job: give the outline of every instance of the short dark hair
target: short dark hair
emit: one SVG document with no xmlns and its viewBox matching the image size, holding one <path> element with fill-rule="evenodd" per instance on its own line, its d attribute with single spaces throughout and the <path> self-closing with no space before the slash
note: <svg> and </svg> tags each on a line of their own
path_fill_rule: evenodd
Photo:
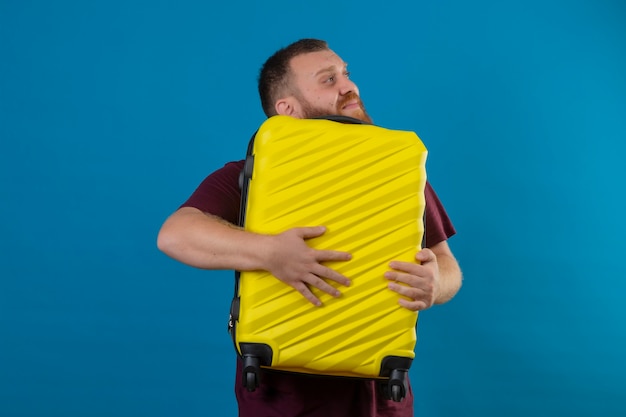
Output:
<svg viewBox="0 0 626 417">
<path fill-rule="evenodd" d="M 276 101 L 289 90 L 291 81 L 290 64 L 291 60 L 295 57 L 302 54 L 326 50 L 329 49 L 327 42 L 322 40 L 314 39 L 301 39 L 275 52 L 263 65 L 260 71 L 258 79 L 258 89 L 264 113 L 269 117 L 277 114 L 275 108 Z"/>
</svg>

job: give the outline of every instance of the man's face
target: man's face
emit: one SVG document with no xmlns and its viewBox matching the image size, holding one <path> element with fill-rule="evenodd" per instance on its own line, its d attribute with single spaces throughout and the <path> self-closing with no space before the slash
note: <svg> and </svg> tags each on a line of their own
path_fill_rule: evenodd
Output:
<svg viewBox="0 0 626 417">
<path fill-rule="evenodd" d="M 350 80 L 346 63 L 331 50 L 314 52 L 298 55 L 292 59 L 290 64 L 293 75 L 294 90 L 293 94 L 299 105 L 295 115 L 297 117 L 307 118 L 335 114 L 353 117 L 371 123 L 372 121 L 360 100 L 358 87 Z"/>
</svg>

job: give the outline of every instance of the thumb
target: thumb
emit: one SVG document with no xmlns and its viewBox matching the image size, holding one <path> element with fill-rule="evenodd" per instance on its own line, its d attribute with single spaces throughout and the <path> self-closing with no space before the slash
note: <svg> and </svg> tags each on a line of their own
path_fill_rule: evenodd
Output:
<svg viewBox="0 0 626 417">
<path fill-rule="evenodd" d="M 431 262 L 436 261 L 436 255 L 429 249 L 425 248 L 420 251 L 416 254 L 416 260 L 423 264 Z"/>
<path fill-rule="evenodd" d="M 307 239 L 317 237 L 323 235 L 326 231 L 326 227 L 322 226 L 318 226 L 314 227 L 305 227 L 297 228 L 295 229 L 298 235 L 304 239 Z"/>
</svg>

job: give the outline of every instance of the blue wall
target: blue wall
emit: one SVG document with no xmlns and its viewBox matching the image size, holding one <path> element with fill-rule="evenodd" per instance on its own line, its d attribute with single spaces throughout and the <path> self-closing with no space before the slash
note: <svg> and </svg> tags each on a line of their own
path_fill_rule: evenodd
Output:
<svg viewBox="0 0 626 417">
<path fill-rule="evenodd" d="M 314 3 L 306 2 L 107 1 L 58 1 L 0 0 L 0 416 L 174 416 L 236 415 L 232 391 L 234 355 L 225 327 L 233 283 L 231 272 L 205 272 L 186 267 L 157 252 L 154 239 L 163 220 L 186 198 L 205 175 L 229 160 L 241 158 L 250 135 L 263 120 L 255 88 L 257 69 L 271 52 L 300 37 L 323 37 L 347 61 L 375 122 L 386 127 L 415 130 L 429 147 L 429 176 L 460 232 L 449 242 L 464 268 L 465 284 L 455 301 L 420 314 L 420 336 L 413 376 L 418 416 L 626 416 L 626 367 L 624 201 L 626 118 L 626 6 L 621 0 L 465 1 L 460 0 Z"/>
</svg>

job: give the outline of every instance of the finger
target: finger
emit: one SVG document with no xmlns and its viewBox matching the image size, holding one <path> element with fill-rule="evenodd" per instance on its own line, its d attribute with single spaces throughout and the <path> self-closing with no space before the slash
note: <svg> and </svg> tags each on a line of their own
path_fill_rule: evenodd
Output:
<svg viewBox="0 0 626 417">
<path fill-rule="evenodd" d="M 304 282 L 300 282 L 298 283 L 293 285 L 293 286 L 297 291 L 301 293 L 302 296 L 314 305 L 318 307 L 322 305 L 321 300 L 318 299 L 310 290 Z"/>
<path fill-rule="evenodd" d="M 390 268 L 395 270 L 400 271 L 411 274 L 418 275 L 418 272 L 422 265 L 412 262 L 393 261 L 388 264 Z"/>
<path fill-rule="evenodd" d="M 430 307 L 432 303 L 429 304 L 427 294 L 423 291 L 419 289 L 393 283 L 388 284 L 390 290 L 395 292 L 405 298 L 401 298 L 397 301 L 401 306 L 413 311 L 424 310 Z"/>
<path fill-rule="evenodd" d="M 388 284 L 388 288 L 393 291 L 400 295 L 416 300 L 424 297 L 422 297 L 425 293 L 425 291 L 419 288 L 409 286 L 400 284 L 394 282 Z"/>
<path fill-rule="evenodd" d="M 348 278 L 336 271 L 331 268 L 321 265 L 317 265 L 312 271 L 316 276 L 334 281 L 345 286 L 350 286 L 351 282 Z"/>
<path fill-rule="evenodd" d="M 429 307 L 427 303 L 423 301 L 415 300 L 410 300 L 400 299 L 398 302 L 401 306 L 408 309 L 412 311 L 420 311 L 428 309 Z"/>
<path fill-rule="evenodd" d="M 396 271 L 388 271 L 384 273 L 384 277 L 391 281 L 400 282 L 414 287 L 419 285 L 420 280 L 418 273 L 408 273 Z"/>
<path fill-rule="evenodd" d="M 352 255 L 347 252 L 327 250 L 316 250 L 316 260 L 320 262 L 329 261 L 347 261 L 352 259 Z"/>
<path fill-rule="evenodd" d="M 338 297 L 341 295 L 340 291 L 335 288 L 316 275 L 310 274 L 308 279 L 305 281 L 312 287 L 314 287 L 334 297 Z"/>
<path fill-rule="evenodd" d="M 398 288 L 403 288 L 401 294 L 415 299 L 418 298 L 423 298 L 432 296 L 436 290 L 436 283 L 432 278 L 401 273 L 392 271 L 385 272 L 385 277 L 389 280 L 394 282 L 388 284 L 399 283 Z M 410 290 L 416 291 L 414 293 Z"/>
</svg>

